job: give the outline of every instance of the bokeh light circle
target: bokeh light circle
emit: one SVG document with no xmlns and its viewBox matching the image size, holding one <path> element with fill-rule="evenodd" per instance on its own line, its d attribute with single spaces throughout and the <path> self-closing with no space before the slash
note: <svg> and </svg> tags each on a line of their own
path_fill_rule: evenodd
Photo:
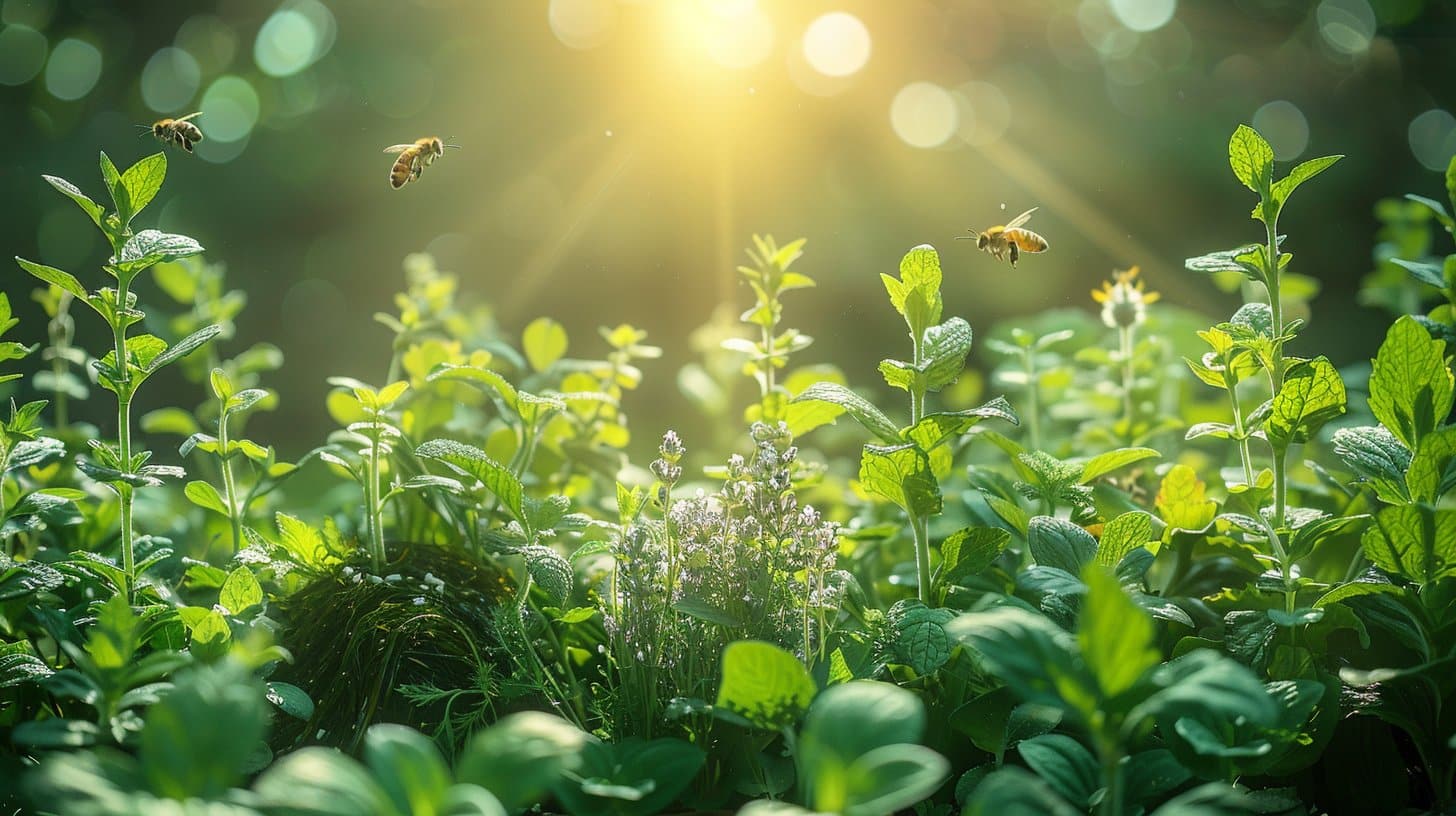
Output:
<svg viewBox="0 0 1456 816">
<path fill-rule="evenodd" d="M 36 30 L 43 30 L 48 26 L 54 16 L 55 8 L 54 0 L 5 0 L 0 6 L 0 22 L 9 25 L 21 25 Z"/>
<path fill-rule="evenodd" d="M 1309 127 L 1306 117 L 1297 106 L 1287 100 L 1275 100 L 1262 105 L 1253 115 L 1251 124 L 1268 142 L 1273 150 L 1276 160 L 1287 161 L 1298 158 L 1307 148 L 1309 139 Z"/>
<path fill-rule="evenodd" d="M 217 79 L 209 86 L 202 99 L 200 109 L 203 115 L 199 123 L 208 141 L 221 143 L 235 142 L 246 138 L 257 124 L 260 111 L 259 97 L 250 83 L 238 76 L 227 75 Z"/>
<path fill-rule="evenodd" d="M 815 70 L 827 76 L 836 77 L 849 76 L 863 69 L 869 59 L 872 45 L 868 29 L 858 18 L 846 12 L 839 11 L 826 14 L 814 20 L 807 28 L 801 44 L 805 60 Z"/>
<path fill-rule="evenodd" d="M 970 81 L 958 87 L 955 95 L 959 103 L 959 137 L 972 146 L 982 146 L 990 144 L 1001 138 L 1009 127 L 1011 120 L 1011 108 L 1010 101 L 997 85 L 982 81 Z"/>
<path fill-rule="evenodd" d="M 935 148 L 945 143 L 956 131 L 959 121 L 956 101 L 947 90 L 936 84 L 924 81 L 907 84 L 897 93 L 891 105 L 890 118 L 893 130 L 900 139 L 911 146 L 922 148 Z"/>
<path fill-rule="evenodd" d="M 1430 109 L 1413 118 L 1408 128 L 1408 140 L 1413 156 L 1427 169 L 1438 172 L 1445 171 L 1456 152 L 1456 116 L 1443 109 Z"/>
<path fill-rule="evenodd" d="M 1375 14 L 1367 0 L 1323 0 L 1317 8 L 1315 16 L 1321 38 L 1334 50 L 1346 55 L 1361 54 L 1368 50 L 1376 32 L 1377 22 Z"/>
<path fill-rule="evenodd" d="M 1110 0 L 1111 10 L 1121 24 L 1132 31 L 1145 32 L 1157 30 L 1171 21 L 1176 11 L 1176 0 Z"/>
<path fill-rule="evenodd" d="M 229 24 L 212 15 L 198 15 L 190 18 L 180 26 L 173 44 L 186 51 L 196 59 L 205 74 L 209 74 L 223 70 L 231 63 L 237 48 L 237 35 Z"/>
<path fill-rule="evenodd" d="M 94 45 L 76 38 L 67 38 L 55 46 L 46 65 L 44 81 L 47 90 L 58 99 L 70 101 L 84 97 L 94 88 L 101 74 L 102 54 Z"/>
<path fill-rule="evenodd" d="M 200 86 L 200 67 L 195 59 L 185 50 L 169 46 L 160 49 L 152 55 L 142 70 L 140 84 L 143 100 L 152 110 L 163 113 L 177 112 L 194 97 Z"/>
<path fill-rule="evenodd" d="M 288 9 L 281 9 L 269 17 L 259 29 L 254 45 L 254 60 L 262 72 L 272 77 L 287 77 L 302 71 L 313 62 L 319 43 L 319 34 L 310 20 L 300 12 Z"/>
<path fill-rule="evenodd" d="M 613 0 L 550 0 L 548 7 L 548 22 L 555 36 L 566 46 L 580 50 L 596 47 L 606 40 L 616 20 L 616 7 Z"/>
<path fill-rule="evenodd" d="M 0 85 L 19 85 L 31 81 L 41 70 L 45 64 L 48 47 L 47 41 L 43 34 L 24 25 L 12 24 L 0 29 Z"/>
</svg>

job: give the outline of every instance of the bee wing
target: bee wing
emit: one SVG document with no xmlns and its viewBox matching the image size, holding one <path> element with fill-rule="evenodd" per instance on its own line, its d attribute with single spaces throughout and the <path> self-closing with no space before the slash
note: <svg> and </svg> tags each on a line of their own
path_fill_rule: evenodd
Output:
<svg viewBox="0 0 1456 816">
<path fill-rule="evenodd" d="M 1038 207 L 1034 207 L 1021 214 L 1005 225 L 1006 230 L 1021 226 L 1027 222 Z"/>
<path fill-rule="evenodd" d="M 416 147 L 414 144 L 397 144 L 384 148 L 383 152 L 387 154 L 400 153 L 406 150 L 412 149 Z"/>
<path fill-rule="evenodd" d="M 176 119 L 175 118 L 174 122 L 186 122 L 201 115 L 202 111 L 198 111 Z"/>
</svg>

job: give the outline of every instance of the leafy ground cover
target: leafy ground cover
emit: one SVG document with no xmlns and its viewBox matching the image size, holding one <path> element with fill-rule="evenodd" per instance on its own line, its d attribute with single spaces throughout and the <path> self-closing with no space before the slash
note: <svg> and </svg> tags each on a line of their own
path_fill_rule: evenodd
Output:
<svg viewBox="0 0 1456 816">
<path fill-rule="evenodd" d="M 812 362 L 812 338 L 791 327 L 793 308 L 816 284 L 799 263 L 807 244 L 756 236 L 740 271 L 754 300 L 738 319 L 704 326 L 701 360 L 676 373 L 686 403 L 723 432 L 707 440 L 629 426 L 625 407 L 660 351 L 629 324 L 578 339 L 547 317 L 511 338 L 426 255 L 411 256 L 395 313 L 378 316 L 393 338 L 382 383 L 335 376 L 326 406 L 339 429 L 297 462 L 246 436 L 249 416 L 279 404 L 266 379 L 282 362 L 273 346 L 233 347 L 243 299 L 194 239 L 142 227 L 167 173 L 161 153 L 121 170 L 101 155 L 102 203 L 65 179 L 45 177 L 104 234 L 112 253 L 99 274 L 75 274 L 19 258 L 48 321 L 45 343 L 5 340 L 0 362 L 42 355 L 37 375 L 4 374 L 16 394 L 0 432 L 0 751 L 8 810 L 73 814 L 507 814 L 534 808 L 592 816 L 638 816 L 690 810 L 776 814 L 1135 814 L 1440 812 L 1452 806 L 1455 763 L 1456 430 L 1448 343 L 1456 336 L 1456 162 L 1445 176 L 1445 199 L 1412 195 L 1382 203 L 1380 256 L 1361 297 L 1394 318 L 1369 367 L 1338 368 L 1300 340 L 1307 292 L 1278 220 L 1298 190 L 1339 161 L 1335 155 L 1281 170 L 1260 134 L 1242 125 L 1229 142 L 1230 169 L 1254 200 L 1249 242 L 1188 259 L 1187 269 L 1247 293 L 1235 314 L 1217 322 L 1161 302 L 1132 269 L 1113 273 L 1081 312 L 1049 312 L 985 334 L 1001 362 L 987 377 L 966 368 L 974 328 L 943 295 L 940 254 L 921 244 L 884 275 L 884 320 L 904 321 L 907 342 L 868 373 Z M 140 388 L 170 365 L 196 390 L 141 416 L 131 410 Z M 97 427 L 67 419 L 80 398 L 115 404 L 116 424 Z M 657 458 L 643 466 L 624 455 L 633 433 L 662 434 Z M 76 320 L 104 323 L 113 342 L 93 350 L 74 345 Z M 0 294 L 0 332 L 13 336 L 12 299 Z"/>
</svg>

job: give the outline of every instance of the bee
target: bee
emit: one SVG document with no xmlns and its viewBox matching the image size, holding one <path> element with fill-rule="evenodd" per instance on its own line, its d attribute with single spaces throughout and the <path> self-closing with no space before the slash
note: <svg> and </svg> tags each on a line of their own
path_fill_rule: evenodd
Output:
<svg viewBox="0 0 1456 816">
<path fill-rule="evenodd" d="M 1048 243 L 1042 236 L 1023 227 L 1037 208 L 1033 207 L 1015 218 L 1003 226 L 994 226 L 976 235 L 966 236 L 959 236 L 959 239 L 976 239 L 978 249 L 988 252 L 998 260 L 1009 255 L 1010 266 L 1015 267 L 1021 252 L 1038 253 L 1048 250 Z"/>
<path fill-rule="evenodd" d="M 193 113 L 176 119 L 166 118 L 157 121 L 151 125 L 149 129 L 153 136 L 164 144 L 172 143 L 190 153 L 193 152 L 193 145 L 203 140 L 203 134 L 197 126 L 189 121 L 201 115 L 201 111 Z M 144 124 L 139 127 L 148 128 Z"/>
<path fill-rule="evenodd" d="M 458 149 L 458 145 L 447 144 L 437 137 L 423 137 L 413 143 L 393 145 L 384 149 L 384 153 L 398 153 L 399 155 L 391 167 L 389 181 L 392 189 L 399 189 L 409 182 L 419 178 L 424 168 L 432 164 L 443 152 L 446 147 Z"/>
</svg>

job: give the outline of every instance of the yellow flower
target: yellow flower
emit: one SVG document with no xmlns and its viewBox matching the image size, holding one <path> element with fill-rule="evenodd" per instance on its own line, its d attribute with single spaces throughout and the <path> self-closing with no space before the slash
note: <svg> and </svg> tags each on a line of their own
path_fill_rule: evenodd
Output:
<svg viewBox="0 0 1456 816">
<path fill-rule="evenodd" d="M 1146 305 L 1157 301 L 1160 297 L 1159 293 L 1145 290 L 1143 281 L 1137 279 L 1139 268 L 1135 266 L 1125 271 L 1114 271 L 1113 281 L 1104 281 L 1101 289 L 1091 291 L 1092 298 L 1102 305 L 1101 319 L 1110 328 L 1127 328 L 1141 324 L 1146 318 Z"/>
</svg>

